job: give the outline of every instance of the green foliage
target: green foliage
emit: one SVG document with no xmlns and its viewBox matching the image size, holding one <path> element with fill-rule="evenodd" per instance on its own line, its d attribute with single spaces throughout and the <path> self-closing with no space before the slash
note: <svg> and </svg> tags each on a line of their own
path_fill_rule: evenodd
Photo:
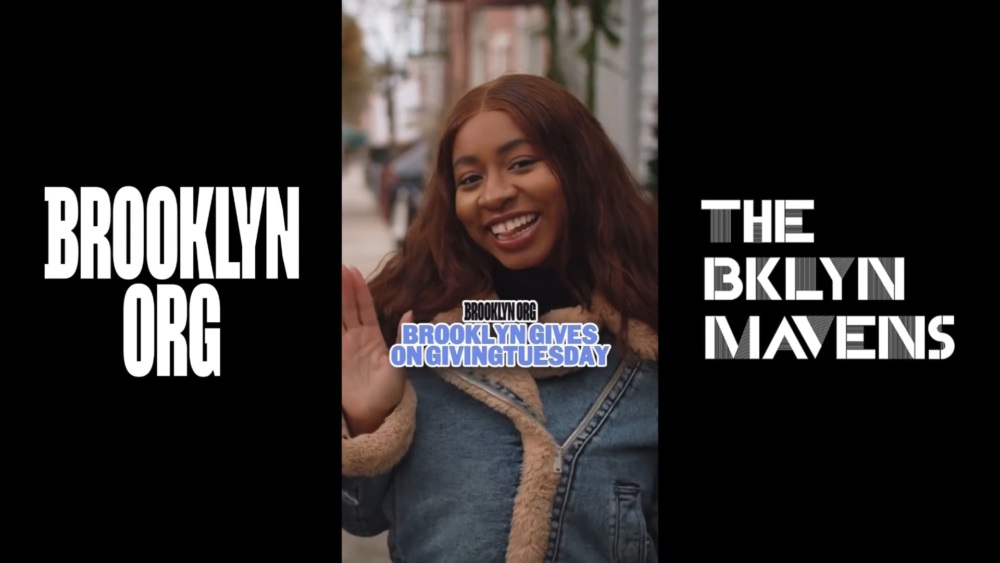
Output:
<svg viewBox="0 0 1000 563">
<path fill-rule="evenodd" d="M 572 6 L 585 6 L 588 12 L 590 27 L 587 38 L 579 50 L 579 55 L 584 59 L 586 66 L 585 89 L 584 102 L 592 112 L 596 107 L 596 85 L 597 65 L 599 60 L 598 45 L 599 40 L 602 35 L 611 47 L 619 47 L 622 38 L 612 29 L 621 25 L 621 18 L 611 10 L 611 0 L 569 0 Z"/>
<path fill-rule="evenodd" d="M 598 45 L 602 36 L 610 46 L 616 47 L 620 45 L 622 37 L 614 30 L 621 25 L 621 17 L 612 10 L 612 0 L 566 0 L 571 11 L 581 7 L 586 8 L 590 26 L 585 40 L 578 50 L 578 55 L 584 60 L 586 67 L 584 103 L 592 112 L 596 108 L 596 85 L 597 65 L 601 62 Z M 566 86 L 566 78 L 559 59 L 560 53 L 559 19 L 557 15 L 558 0 L 543 0 L 541 4 L 546 14 L 547 24 L 544 33 L 549 43 L 549 56 L 547 77 Z M 576 28 L 571 17 L 569 24 L 572 38 L 576 36 Z"/>
<path fill-rule="evenodd" d="M 566 87 L 566 80 L 561 65 L 559 54 L 559 46 L 560 42 L 559 33 L 558 18 L 556 14 L 558 0 L 542 0 L 541 4 L 546 15 L 546 27 L 544 28 L 543 33 L 547 39 L 549 50 L 548 68 L 546 73 L 546 77 Z"/>
</svg>

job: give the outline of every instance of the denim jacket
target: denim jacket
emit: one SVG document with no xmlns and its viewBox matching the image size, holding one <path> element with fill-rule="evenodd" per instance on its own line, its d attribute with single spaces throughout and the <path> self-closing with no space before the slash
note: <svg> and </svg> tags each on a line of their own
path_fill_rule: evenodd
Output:
<svg viewBox="0 0 1000 563">
<path fill-rule="evenodd" d="M 556 368 L 410 369 L 402 402 L 375 433 L 342 438 L 342 527 L 351 534 L 370 537 L 389 529 L 389 549 L 394 562 L 429 563 L 507 562 L 512 563 L 598 562 L 633 563 L 658 561 L 658 337 L 647 325 L 630 320 L 628 349 L 621 355 L 610 353 L 606 367 L 571 370 Z M 591 310 L 561 309 L 543 315 L 540 322 L 595 322 L 606 335 L 620 326 L 619 314 L 598 298 Z M 460 309 L 437 316 L 434 322 L 461 322 Z"/>
</svg>

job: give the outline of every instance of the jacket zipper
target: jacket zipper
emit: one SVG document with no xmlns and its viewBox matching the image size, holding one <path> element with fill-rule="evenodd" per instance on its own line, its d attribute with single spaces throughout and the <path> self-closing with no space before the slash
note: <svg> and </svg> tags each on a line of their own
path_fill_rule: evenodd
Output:
<svg viewBox="0 0 1000 563">
<path fill-rule="evenodd" d="M 623 361 L 612 377 L 606 384 L 598 398 L 590 408 L 582 421 L 560 448 L 553 467 L 555 473 L 562 473 L 562 461 L 563 457 L 571 445 L 585 429 L 607 398 L 611 391 L 624 374 L 627 362 Z M 470 377 L 460 371 L 453 371 L 458 377 L 480 389 L 495 398 L 514 407 L 528 416 L 537 423 L 541 424 L 537 417 L 528 409 L 482 382 Z"/>
<path fill-rule="evenodd" d="M 559 455 L 556 457 L 553 468 L 555 473 L 562 473 L 563 467 L 563 458 L 571 445 L 587 427 L 607 398 L 613 388 L 622 377 L 626 367 L 626 361 L 622 362 L 612 377 L 607 383 L 596 401 L 590 408 L 583 420 L 571 434 L 559 450 Z"/>
<path fill-rule="evenodd" d="M 458 371 L 454 371 L 455 374 L 465 381 L 488 393 L 492 396 L 516 408 L 522 412 L 528 415 L 531 419 L 540 424 L 537 417 L 528 409 L 482 382 L 468 376 Z"/>
</svg>

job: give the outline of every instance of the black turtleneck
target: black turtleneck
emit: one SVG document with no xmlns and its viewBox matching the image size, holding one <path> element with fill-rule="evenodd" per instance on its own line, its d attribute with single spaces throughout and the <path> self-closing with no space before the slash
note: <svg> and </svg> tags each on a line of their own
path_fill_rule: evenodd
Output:
<svg viewBox="0 0 1000 563">
<path fill-rule="evenodd" d="M 533 268 L 515 271 L 496 265 L 493 270 L 494 289 L 499 299 L 506 300 L 535 300 L 538 304 L 540 316 L 552 310 L 581 305 L 571 294 L 568 288 L 560 281 L 558 276 L 553 270 L 544 268 Z"/>
</svg>

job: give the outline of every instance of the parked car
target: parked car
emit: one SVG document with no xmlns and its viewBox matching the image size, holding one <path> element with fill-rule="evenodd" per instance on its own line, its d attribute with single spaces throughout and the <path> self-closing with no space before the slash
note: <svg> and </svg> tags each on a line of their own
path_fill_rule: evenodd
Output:
<svg viewBox="0 0 1000 563">
<path fill-rule="evenodd" d="M 398 247 L 403 240 L 418 211 L 424 187 L 427 180 L 430 154 L 430 144 L 425 141 L 418 141 L 381 166 L 379 171 L 378 196 L 383 217 L 388 223 Z"/>
</svg>

